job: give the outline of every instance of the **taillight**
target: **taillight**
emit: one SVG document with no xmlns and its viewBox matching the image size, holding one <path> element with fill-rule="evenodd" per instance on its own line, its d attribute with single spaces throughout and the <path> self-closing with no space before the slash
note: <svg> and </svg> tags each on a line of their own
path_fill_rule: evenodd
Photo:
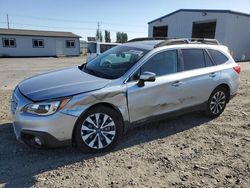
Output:
<svg viewBox="0 0 250 188">
<path fill-rule="evenodd" d="M 232 68 L 238 73 L 239 75 L 241 70 L 239 65 L 236 66 Z"/>
</svg>

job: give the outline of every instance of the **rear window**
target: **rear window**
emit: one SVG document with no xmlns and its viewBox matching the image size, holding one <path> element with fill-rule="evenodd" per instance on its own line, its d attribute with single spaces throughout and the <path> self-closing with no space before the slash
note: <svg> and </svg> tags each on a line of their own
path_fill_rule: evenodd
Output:
<svg viewBox="0 0 250 188">
<path fill-rule="evenodd" d="M 228 59 L 225 55 L 220 52 L 216 50 L 208 49 L 210 50 L 208 50 L 214 61 L 217 65 L 223 64 L 224 63 L 228 61 Z"/>
<path fill-rule="evenodd" d="M 190 70 L 194 69 L 201 68 L 205 67 L 205 62 L 204 58 L 203 51 L 202 49 L 183 49 L 182 51 L 184 63 L 184 70 Z"/>
</svg>

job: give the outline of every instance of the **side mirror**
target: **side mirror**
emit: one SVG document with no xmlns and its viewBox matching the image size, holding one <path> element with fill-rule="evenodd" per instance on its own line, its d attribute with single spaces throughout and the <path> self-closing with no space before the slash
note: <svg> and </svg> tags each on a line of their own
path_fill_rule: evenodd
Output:
<svg viewBox="0 0 250 188">
<path fill-rule="evenodd" d="M 144 72 L 140 75 L 139 79 L 139 82 L 137 83 L 138 87 L 143 87 L 145 84 L 145 82 L 154 82 L 156 78 L 156 74 L 151 72 Z"/>
</svg>

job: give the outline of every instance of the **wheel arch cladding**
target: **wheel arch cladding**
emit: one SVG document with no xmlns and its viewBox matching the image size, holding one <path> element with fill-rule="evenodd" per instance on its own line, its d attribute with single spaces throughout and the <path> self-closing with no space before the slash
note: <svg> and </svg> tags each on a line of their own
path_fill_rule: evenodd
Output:
<svg viewBox="0 0 250 188">
<path fill-rule="evenodd" d="M 120 108 L 115 107 L 113 104 L 105 102 L 100 102 L 102 103 L 98 103 L 93 105 L 88 108 L 83 112 L 82 113 L 78 118 L 75 124 L 74 123 L 74 127 L 72 133 L 72 143 L 74 146 L 75 142 L 75 133 L 78 122 L 79 124 L 80 119 L 85 113 L 91 109 L 96 108 L 98 108 L 100 106 L 104 107 L 108 107 L 108 108 L 112 109 L 117 112 L 118 115 L 121 120 L 123 132 L 125 131 L 125 127 L 123 126 L 125 126 L 123 117 L 119 109 Z"/>
</svg>

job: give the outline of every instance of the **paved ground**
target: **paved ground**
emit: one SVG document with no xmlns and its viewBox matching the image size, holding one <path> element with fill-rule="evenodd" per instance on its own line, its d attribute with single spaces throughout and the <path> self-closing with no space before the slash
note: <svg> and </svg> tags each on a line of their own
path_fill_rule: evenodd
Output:
<svg viewBox="0 0 250 188">
<path fill-rule="evenodd" d="M 54 69 L 78 65 L 85 61 L 81 58 L 34 58 L 24 59 L 14 58 L 12 59 L 0 59 L 0 175 L 0 186 L 11 187 L 137 187 L 250 187 L 250 62 L 241 63 L 242 70 L 241 77 L 241 86 L 238 94 L 228 105 L 225 111 L 219 118 L 211 119 L 204 117 L 202 113 L 192 113 L 145 126 L 128 132 L 113 152 L 91 155 L 81 153 L 72 148 L 64 148 L 52 150 L 36 150 L 17 142 L 13 133 L 9 112 L 9 102 L 11 93 L 15 85 L 24 78 L 35 74 Z"/>
</svg>

